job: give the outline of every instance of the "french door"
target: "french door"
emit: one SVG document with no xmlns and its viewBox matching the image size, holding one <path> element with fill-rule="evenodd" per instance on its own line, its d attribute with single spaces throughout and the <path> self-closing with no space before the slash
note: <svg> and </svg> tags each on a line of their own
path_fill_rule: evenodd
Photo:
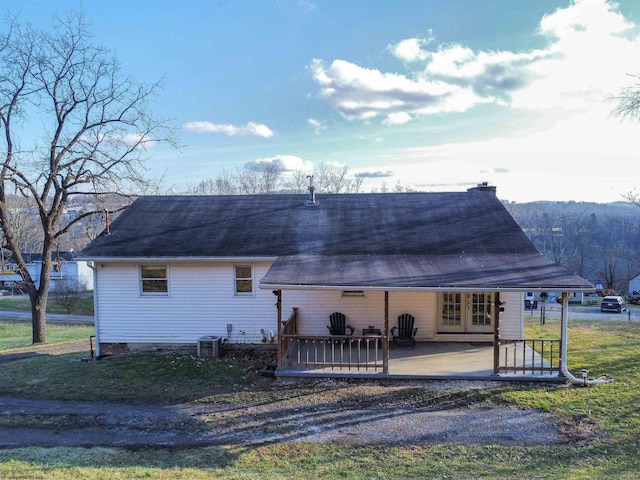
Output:
<svg viewBox="0 0 640 480">
<path fill-rule="evenodd" d="M 494 294 L 490 292 L 443 292 L 440 296 L 439 309 L 440 307 L 439 324 L 439 333 L 490 333 L 493 331 L 492 308 L 494 300 Z"/>
</svg>

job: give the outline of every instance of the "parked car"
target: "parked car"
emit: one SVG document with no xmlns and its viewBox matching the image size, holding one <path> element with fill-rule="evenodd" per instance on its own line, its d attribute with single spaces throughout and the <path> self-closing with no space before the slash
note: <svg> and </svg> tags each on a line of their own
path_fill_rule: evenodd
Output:
<svg viewBox="0 0 640 480">
<path fill-rule="evenodd" d="M 620 313 L 625 310 L 625 304 L 624 299 L 620 296 L 606 296 L 602 298 L 601 307 L 601 312 L 612 311 Z"/>
</svg>

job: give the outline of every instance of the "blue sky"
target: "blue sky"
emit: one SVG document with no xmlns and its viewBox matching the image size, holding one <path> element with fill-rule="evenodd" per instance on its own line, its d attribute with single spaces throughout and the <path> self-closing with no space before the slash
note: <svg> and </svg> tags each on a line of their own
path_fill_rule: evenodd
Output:
<svg viewBox="0 0 640 480">
<path fill-rule="evenodd" d="M 148 165 L 154 174 L 165 174 L 167 186 L 180 190 L 190 183 L 254 165 L 277 161 L 291 170 L 308 170 L 323 163 L 348 166 L 353 174 L 365 176 L 364 191 L 399 184 L 423 191 L 460 191 L 485 180 L 498 187 L 499 198 L 518 202 L 535 200 L 616 201 L 626 192 L 640 188 L 640 125 L 611 116 L 612 97 L 635 82 L 628 74 L 640 74 L 640 3 L 636 0 L 544 0 L 528 1 L 502 0 L 330 1 L 326 0 L 110 1 L 22 0 L 19 18 L 45 26 L 53 13 L 81 8 L 92 27 L 95 42 L 113 50 L 128 73 L 148 84 L 162 78 L 164 86 L 153 107 L 158 115 L 173 119 L 182 148 L 178 151 L 157 147 L 151 150 Z"/>
</svg>

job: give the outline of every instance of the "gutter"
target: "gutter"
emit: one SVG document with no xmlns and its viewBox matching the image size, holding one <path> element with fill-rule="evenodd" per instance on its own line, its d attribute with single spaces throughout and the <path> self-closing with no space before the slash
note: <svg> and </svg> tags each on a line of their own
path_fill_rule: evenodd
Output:
<svg viewBox="0 0 640 480">
<path fill-rule="evenodd" d="M 252 262 L 275 261 L 278 257 L 261 256 L 251 257 L 242 256 L 244 257 L 233 256 L 223 257 L 208 257 L 204 256 L 200 257 L 165 256 L 153 257 L 107 257 L 85 256 L 78 256 L 76 260 L 89 261 L 98 264 L 102 262 L 107 263 L 163 263 L 178 262 L 182 263 L 199 262 Z"/>
<path fill-rule="evenodd" d="M 95 357 L 96 359 L 100 357 L 100 344 L 99 323 L 98 298 L 98 281 L 97 270 L 96 266 L 93 262 L 89 262 L 87 266 L 92 269 L 94 289 L 93 297 L 94 309 L 94 315 L 95 343 Z"/>
<path fill-rule="evenodd" d="M 475 292 L 479 291 L 488 292 L 537 292 L 560 291 L 574 293 L 589 293 L 594 291 L 593 288 L 557 286 L 537 287 L 534 288 L 526 286 L 520 287 L 504 287 L 496 286 L 492 287 L 481 285 L 470 286 L 466 287 L 448 286 L 385 286 L 377 285 L 373 286 L 367 285 L 322 285 L 296 284 L 260 283 L 257 288 L 268 290 L 351 290 L 374 291 L 422 291 L 427 292 L 442 291 L 447 292 L 454 291 Z"/>
</svg>

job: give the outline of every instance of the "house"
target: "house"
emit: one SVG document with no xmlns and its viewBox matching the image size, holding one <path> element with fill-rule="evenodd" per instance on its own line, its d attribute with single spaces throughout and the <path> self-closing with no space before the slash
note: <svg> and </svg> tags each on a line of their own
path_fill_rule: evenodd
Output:
<svg viewBox="0 0 640 480">
<path fill-rule="evenodd" d="M 561 297 L 562 292 L 555 292 L 552 291 L 548 292 L 541 292 L 535 295 L 534 292 L 525 292 L 525 303 L 528 299 L 531 303 L 531 301 L 536 301 L 540 303 L 554 303 L 558 301 Z M 569 303 L 580 304 L 584 303 L 584 292 L 572 292 L 569 296 Z"/>
<path fill-rule="evenodd" d="M 84 291 L 88 291 L 93 289 L 93 271 L 89 266 L 87 261 L 78 260 L 74 252 L 63 251 L 53 252 L 53 263 L 50 274 L 51 281 L 49 290 L 52 292 L 56 291 L 61 282 L 70 281 L 76 283 Z M 14 293 L 21 291 L 20 286 L 22 279 L 20 275 L 17 271 L 17 266 L 9 254 L 2 256 L 2 264 L 0 270 L 0 289 Z M 38 253 L 25 253 L 23 256 L 29 273 L 37 286 L 39 285 L 41 275 L 42 263 L 42 255 Z"/>
<path fill-rule="evenodd" d="M 81 257 L 94 263 L 96 336 L 99 356 L 147 348 L 186 347 L 194 349 L 202 337 L 221 338 L 228 344 L 264 344 L 273 341 L 278 349 L 278 374 L 360 375 L 396 373 L 394 358 L 429 348 L 488 346 L 492 362 L 490 375 L 508 375 L 515 372 L 561 376 L 558 350 L 561 338 L 533 345 L 524 338 L 523 292 L 559 291 L 566 295 L 594 290 L 592 284 L 550 261 L 538 252 L 489 187 L 481 185 L 466 192 L 346 194 L 309 195 L 279 194 L 244 196 L 148 196 L 139 198 L 81 253 Z M 390 346 L 390 332 L 403 312 L 414 316 L 417 346 L 413 349 Z M 354 334 L 343 337 L 330 336 L 327 327 L 332 312 L 343 312 Z M 440 362 L 454 366 L 458 360 L 445 355 Z"/>
<path fill-rule="evenodd" d="M 640 293 L 640 273 L 639 273 L 629 279 L 628 286 L 628 293 L 631 295 L 635 294 Z"/>
</svg>

